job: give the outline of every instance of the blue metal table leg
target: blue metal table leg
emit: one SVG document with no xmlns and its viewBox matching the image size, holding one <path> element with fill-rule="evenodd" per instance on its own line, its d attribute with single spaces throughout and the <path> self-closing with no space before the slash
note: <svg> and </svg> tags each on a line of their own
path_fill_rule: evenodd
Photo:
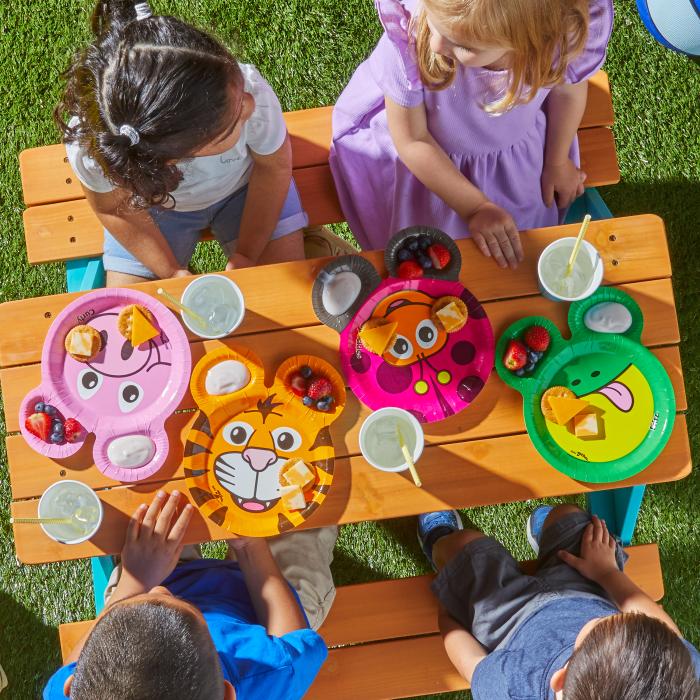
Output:
<svg viewBox="0 0 700 700">
<path fill-rule="evenodd" d="M 621 540 L 623 545 L 628 545 L 632 538 L 645 490 L 645 485 L 634 486 L 591 493 L 587 494 L 587 505 L 590 512 L 605 520 L 609 530 Z"/>
</svg>

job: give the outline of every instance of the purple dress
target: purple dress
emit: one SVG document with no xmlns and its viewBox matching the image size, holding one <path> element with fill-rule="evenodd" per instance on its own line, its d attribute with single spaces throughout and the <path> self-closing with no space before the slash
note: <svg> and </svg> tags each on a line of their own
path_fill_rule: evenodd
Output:
<svg viewBox="0 0 700 700">
<path fill-rule="evenodd" d="M 329 159 L 343 211 L 362 249 L 381 249 L 396 231 L 411 225 L 435 226 L 457 239 L 470 236 L 464 221 L 440 198 L 419 182 L 400 160 L 388 130 L 384 100 L 385 94 L 398 104 L 411 108 L 424 103 L 429 131 L 458 169 L 488 197 L 511 214 L 520 230 L 558 224 L 564 212 L 543 204 L 540 182 L 543 165 L 547 115 L 542 107 L 550 89 L 540 89 L 530 103 L 517 106 L 501 116 L 490 115 L 479 106 L 494 99 L 501 93 L 506 72 L 459 67 L 451 87 L 441 91 L 430 91 L 421 84 L 413 44 L 409 42 L 408 25 L 416 0 L 374 0 L 385 32 L 370 57 L 358 67 L 334 108 L 332 121 L 333 139 Z M 589 79 L 602 65 L 612 27 L 613 13 L 612 0 L 590 0 L 589 36 L 585 50 L 570 63 L 565 78 L 570 84 Z M 577 140 L 572 145 L 571 158 L 579 165 Z"/>
</svg>

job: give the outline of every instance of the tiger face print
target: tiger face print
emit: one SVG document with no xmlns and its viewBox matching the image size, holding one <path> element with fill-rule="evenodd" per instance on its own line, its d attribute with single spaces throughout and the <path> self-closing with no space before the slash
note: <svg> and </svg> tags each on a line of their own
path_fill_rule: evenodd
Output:
<svg viewBox="0 0 700 700">
<path fill-rule="evenodd" d="M 200 411 L 193 424 L 185 446 L 185 474 L 191 496 L 202 512 L 217 524 L 239 535 L 270 536 L 288 531 L 304 523 L 325 499 L 333 477 L 334 455 L 329 426 L 342 412 L 345 400 L 344 383 L 339 373 L 319 357 L 297 356 L 288 359 L 278 368 L 271 387 L 265 386 L 262 362 L 248 348 L 220 348 L 206 355 L 197 365 L 192 373 L 191 390 Z M 289 375 L 305 363 L 332 382 L 335 402 L 331 411 L 323 413 L 308 407 L 286 387 Z M 290 458 L 299 458 L 315 470 L 316 480 L 312 488 L 305 492 L 307 504 L 303 510 L 289 511 L 283 506 L 280 496 L 280 470 Z M 220 363 L 231 360 L 241 363 L 251 374 L 247 385 L 231 393 L 222 395 L 209 394 L 206 389 L 208 373 Z"/>
</svg>

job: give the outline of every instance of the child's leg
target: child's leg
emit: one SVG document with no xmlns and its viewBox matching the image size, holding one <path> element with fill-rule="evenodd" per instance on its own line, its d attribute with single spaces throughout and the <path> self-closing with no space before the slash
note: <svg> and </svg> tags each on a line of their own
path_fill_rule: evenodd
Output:
<svg viewBox="0 0 700 700">
<path fill-rule="evenodd" d="M 336 591 L 330 569 L 330 565 L 333 559 L 333 550 L 337 537 L 337 526 L 297 531 L 269 539 L 270 549 L 282 573 L 298 594 L 312 630 L 318 629 L 326 618 L 335 597 Z"/>
<path fill-rule="evenodd" d="M 271 235 L 270 240 L 261 255 L 258 264 L 267 264 L 304 259 L 303 235 L 302 230 L 308 223 L 308 217 L 303 207 L 293 178 L 277 224 Z M 227 255 L 231 257 L 235 250 L 248 187 L 244 187 L 231 195 L 227 200 L 214 206 L 215 211 L 211 223 L 211 229 Z"/>
</svg>

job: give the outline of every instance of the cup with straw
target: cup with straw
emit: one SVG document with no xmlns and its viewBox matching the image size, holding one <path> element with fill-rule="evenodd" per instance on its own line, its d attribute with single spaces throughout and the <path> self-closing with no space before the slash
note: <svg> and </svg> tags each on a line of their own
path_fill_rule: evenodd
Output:
<svg viewBox="0 0 700 700">
<path fill-rule="evenodd" d="M 537 268 L 540 292 L 547 298 L 556 301 L 576 301 L 587 298 L 600 286 L 603 276 L 603 262 L 596 248 L 588 241 L 584 239 L 588 230 L 591 219 L 590 215 L 586 215 L 581 225 L 576 238 L 570 237 L 559 238 L 548 245 L 540 255 Z"/>
</svg>

